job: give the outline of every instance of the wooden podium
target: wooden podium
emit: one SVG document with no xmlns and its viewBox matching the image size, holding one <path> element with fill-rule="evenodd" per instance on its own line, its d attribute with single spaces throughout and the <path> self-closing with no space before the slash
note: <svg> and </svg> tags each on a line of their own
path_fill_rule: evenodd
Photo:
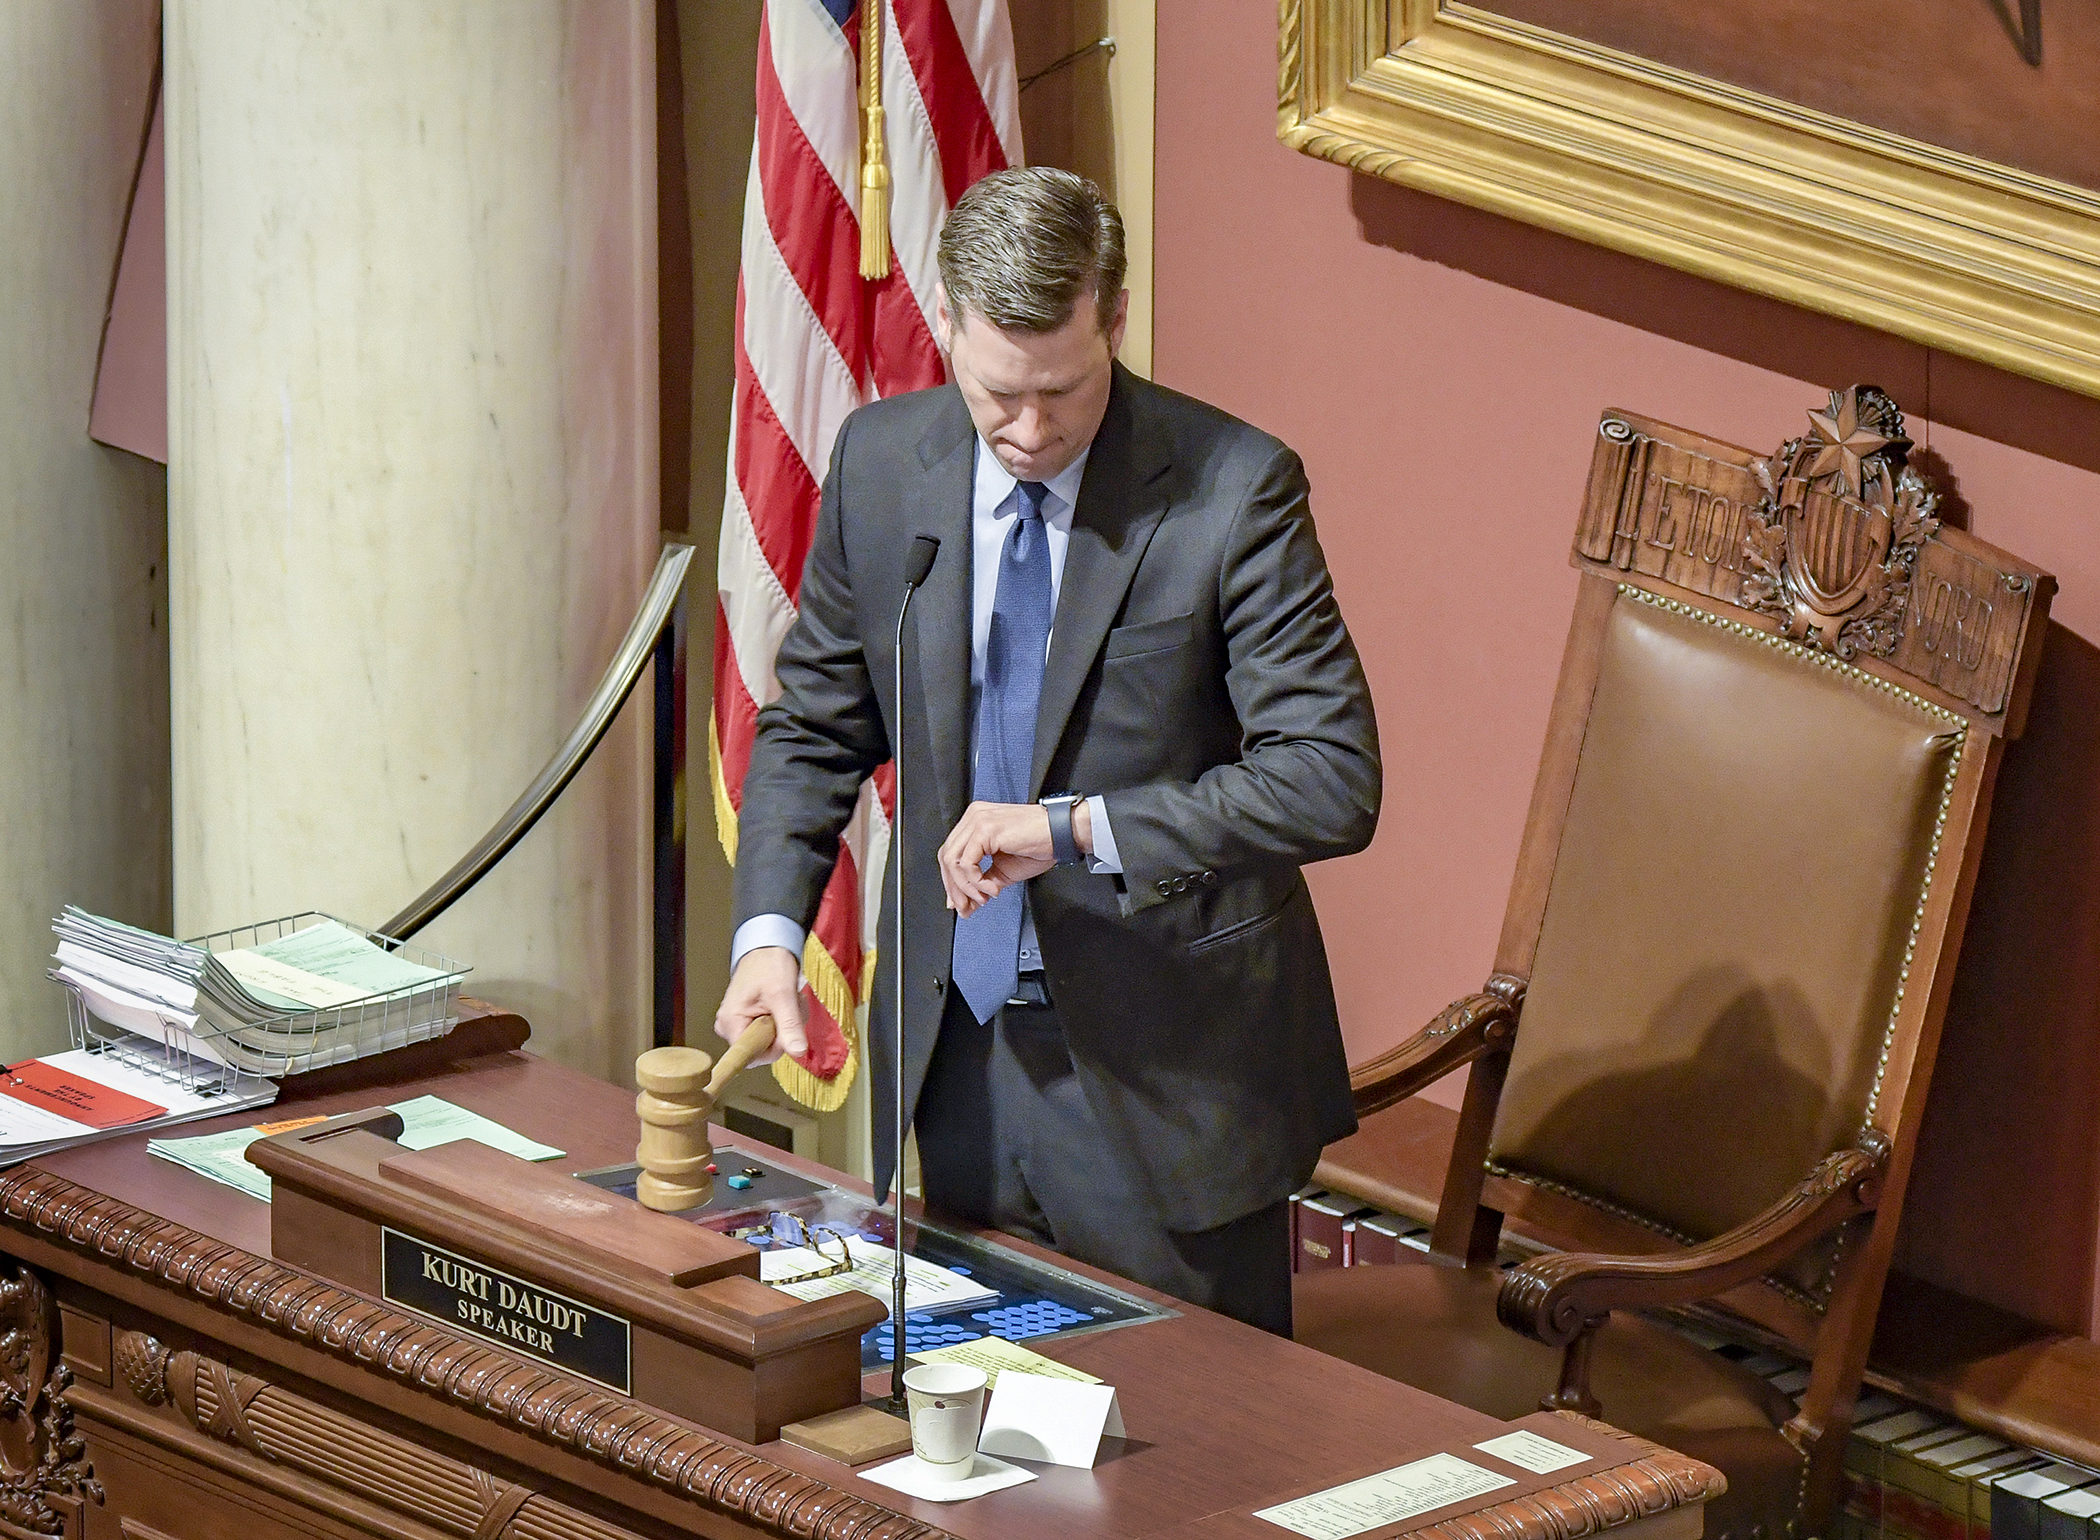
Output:
<svg viewBox="0 0 2100 1540">
<path fill-rule="evenodd" d="M 785 1418 L 853 1400 L 860 1332 L 885 1312 L 863 1295 L 805 1304 L 757 1283 L 748 1258 L 686 1233 L 642 1224 L 566 1174 L 625 1163 L 635 1146 L 633 1094 L 514 1051 L 277 1107 L 265 1116 L 332 1118 L 250 1147 L 277 1187 L 270 1205 L 148 1155 L 143 1136 L 115 1139 L 0 1173 L 0 1533 L 80 1540 L 621 1540 L 625 1537 L 771 1535 L 808 1540 L 997 1540 L 1290 1538 L 1254 1511 L 1442 1449 L 1467 1449 L 1511 1426 L 1203 1311 L 1037 1343 L 1048 1355 L 1115 1384 L 1130 1438 L 1108 1440 L 1094 1470 L 1037 1466 L 1038 1480 L 957 1505 L 918 1502 L 772 1435 Z M 1629 1540 L 1694 1540 L 1718 1476 L 1697 1462 L 1593 1424 L 1571 1425 L 1561 1441 L 1592 1451 L 1588 1464 L 1511 1486 L 1490 1505 L 1434 1524 L 1442 1540 L 1576 1540 L 1610 1527 Z M 378 1104 L 434 1093 L 567 1152 L 538 1170 L 454 1146 L 412 1155 L 393 1143 Z M 590 1312 L 627 1325 L 631 1384 L 623 1392 L 601 1351 L 563 1358 L 606 1323 L 567 1313 Z M 765 1158 L 825 1182 L 841 1177 L 765 1149 Z M 257 1121 L 253 1112 L 187 1132 Z"/>
<path fill-rule="evenodd" d="M 250 1146 L 249 1159 L 272 1177 L 271 1244 L 275 1258 L 654 1406 L 757 1443 L 776 1439 L 783 1424 L 859 1403 L 860 1338 L 888 1312 L 868 1294 L 850 1293 L 805 1303 L 758 1283 L 759 1254 L 753 1247 L 469 1139 L 415 1152 L 395 1146 L 400 1117 L 382 1108 L 279 1134 Z"/>
</svg>

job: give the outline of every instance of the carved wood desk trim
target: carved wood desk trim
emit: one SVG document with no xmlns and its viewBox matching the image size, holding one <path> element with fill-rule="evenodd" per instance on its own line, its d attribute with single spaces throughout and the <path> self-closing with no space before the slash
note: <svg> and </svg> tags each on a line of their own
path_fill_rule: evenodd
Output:
<svg viewBox="0 0 2100 1540">
<path fill-rule="evenodd" d="M 0 1175 L 0 1206 L 17 1255 L 108 1291 L 108 1268 L 186 1297 L 222 1314 L 205 1328 L 228 1339 L 223 1315 L 309 1348 L 366 1374 L 374 1373 L 625 1477 L 639 1479 L 713 1512 L 741 1518 L 768 1533 L 813 1540 L 937 1540 L 944 1532 L 861 1499 L 562 1374 L 546 1370 L 304 1273 L 222 1243 L 30 1166 Z M 134 1393 L 175 1395 L 163 1382 L 175 1359 L 196 1360 L 195 1353 L 173 1354 L 144 1333 L 126 1333 L 116 1354 Z M 198 1429 L 210 1435 L 242 1427 L 232 1412 L 208 1413 Z M 103 1271 L 84 1275 L 65 1263 L 85 1256 Z M 171 1302 L 128 1299 L 175 1317 Z M 206 1362 L 195 1373 L 227 1377 L 226 1366 Z M 248 1438 L 232 1440 L 260 1453 Z"/>
<path fill-rule="evenodd" d="M 637 1521 L 661 1533 L 762 1533 L 808 1540 L 942 1540 L 948 1532 L 559 1372 L 550 1371 L 313 1276 L 172 1222 L 31 1165 L 0 1173 L 0 1247 L 26 1264 L 7 1289 L 17 1308 L 0 1345 L 0 1422 L 15 1418 L 35 1451 L 27 1467 L 0 1453 L 0 1534 L 80 1534 L 81 1509 L 103 1501 L 74 1414 L 125 1434 L 148 1454 L 176 1454 L 299 1507 L 337 1516 L 341 1534 L 454 1535 L 473 1540 L 618 1540 Z M 1627 1446 L 1627 1464 L 1428 1527 L 1441 1540 L 1574 1540 L 1630 1525 L 1647 1540 L 1687 1540 L 1698 1533 L 1698 1506 L 1722 1491 L 1719 1474 L 1691 1459 L 1617 1432 Z M 37 1271 L 81 1285 L 110 1301 L 110 1320 L 99 1320 L 46 1289 Z M 275 1383 L 271 1365 L 357 1407 L 345 1410 Z M 536 1489 L 534 1474 L 603 1500 L 589 1511 Z M 127 1514 L 120 1532 L 133 1540 L 165 1540 Z M 1197 1508 L 1177 1534 L 1199 1533 L 1206 1514 Z"/>
</svg>

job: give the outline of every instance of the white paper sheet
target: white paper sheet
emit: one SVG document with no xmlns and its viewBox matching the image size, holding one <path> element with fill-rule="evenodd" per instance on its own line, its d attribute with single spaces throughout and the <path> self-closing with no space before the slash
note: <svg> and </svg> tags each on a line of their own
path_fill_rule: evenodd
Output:
<svg viewBox="0 0 2100 1540">
<path fill-rule="evenodd" d="M 1093 1467 L 1102 1435 L 1125 1436 L 1114 1387 L 1097 1383 L 1090 1384 L 1007 1369 L 995 1384 L 978 1443 L 983 1453 L 1044 1461 L 1081 1468 Z"/>
<path fill-rule="evenodd" d="M 1537 1474 L 1546 1474 L 1586 1461 L 1591 1457 L 1534 1432 L 1522 1429 L 1473 1445 L 1479 1451 Z"/>
<path fill-rule="evenodd" d="M 972 1498 L 1037 1479 L 1033 1473 L 980 1453 L 976 1455 L 970 1476 L 962 1480 L 939 1480 L 929 1477 L 926 1466 L 914 1454 L 860 1473 L 862 1478 L 921 1499 L 939 1502 L 951 1502 Z"/>
<path fill-rule="evenodd" d="M 989 1386 L 996 1386 L 1002 1373 L 1011 1371 L 1089 1384 L 1101 1384 L 1099 1378 L 996 1336 L 986 1336 L 976 1340 L 911 1354 L 913 1360 L 920 1363 L 953 1363 L 981 1369 L 986 1373 Z"/>
<path fill-rule="evenodd" d="M 1514 1479 L 1497 1474 L 1450 1454 L 1439 1454 L 1257 1512 L 1255 1516 L 1314 1540 L 1343 1540 L 1518 1483 Z"/>
<path fill-rule="evenodd" d="M 849 1242 L 853 1268 L 848 1272 L 789 1284 L 773 1283 L 777 1279 L 814 1271 L 837 1261 L 836 1246 L 826 1243 L 831 1255 L 820 1255 L 809 1247 L 762 1251 L 760 1279 L 799 1299 L 810 1301 L 852 1290 L 863 1291 L 886 1303 L 892 1301 L 894 1250 L 856 1237 Z M 906 1259 L 906 1311 L 939 1311 L 996 1301 L 998 1294 L 964 1275 L 908 1255 Z"/>
</svg>

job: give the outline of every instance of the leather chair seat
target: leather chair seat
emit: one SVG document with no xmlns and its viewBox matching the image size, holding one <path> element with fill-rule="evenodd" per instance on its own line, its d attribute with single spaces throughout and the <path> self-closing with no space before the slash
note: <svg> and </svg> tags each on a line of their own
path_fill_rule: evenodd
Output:
<svg viewBox="0 0 2100 1540">
<path fill-rule="evenodd" d="M 1502 1275 L 1491 1269 L 1407 1264 L 1317 1271 L 1299 1276 L 1294 1284 L 1295 1338 L 1302 1344 L 1506 1421 L 1530 1414 L 1557 1385 L 1562 1353 L 1504 1327 L 1494 1312 Z M 1787 1399 L 1758 1376 L 1665 1328 L 1620 1312 L 1596 1336 L 1590 1383 L 1610 1424 L 1713 1465 L 1726 1475 L 1729 1490 L 1706 1508 L 1706 1540 L 1782 1540 L 1797 1533 L 1803 1459 L 1777 1429 L 1794 1411 Z"/>
</svg>

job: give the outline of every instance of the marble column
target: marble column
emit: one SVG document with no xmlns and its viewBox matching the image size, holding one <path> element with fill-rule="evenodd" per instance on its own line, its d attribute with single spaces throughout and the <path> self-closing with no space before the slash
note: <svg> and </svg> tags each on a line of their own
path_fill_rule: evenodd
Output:
<svg viewBox="0 0 2100 1540">
<path fill-rule="evenodd" d="M 68 901 L 151 926 L 168 923 L 165 482 L 160 466 L 90 441 L 87 428 L 105 308 L 148 117 L 157 37 L 155 0 L 83 0 L 77 4 L 0 4 L 0 379 L 0 1051 L 9 1062 L 65 1044 L 63 995 L 42 974 L 52 948 L 49 919 Z"/>
<path fill-rule="evenodd" d="M 167 0 L 164 18 L 169 277 L 171 666 L 175 922 L 188 935 L 311 908 L 376 925 L 447 869 L 509 804 L 569 729 L 633 612 L 658 548 L 653 10 L 641 0 L 448 0 L 442 5 L 381 6 L 326 0 Z M 468 990 L 526 1013 L 538 1051 L 617 1079 L 649 1037 L 648 681 L 549 818 L 459 905 L 417 939 L 474 965 Z"/>
</svg>

